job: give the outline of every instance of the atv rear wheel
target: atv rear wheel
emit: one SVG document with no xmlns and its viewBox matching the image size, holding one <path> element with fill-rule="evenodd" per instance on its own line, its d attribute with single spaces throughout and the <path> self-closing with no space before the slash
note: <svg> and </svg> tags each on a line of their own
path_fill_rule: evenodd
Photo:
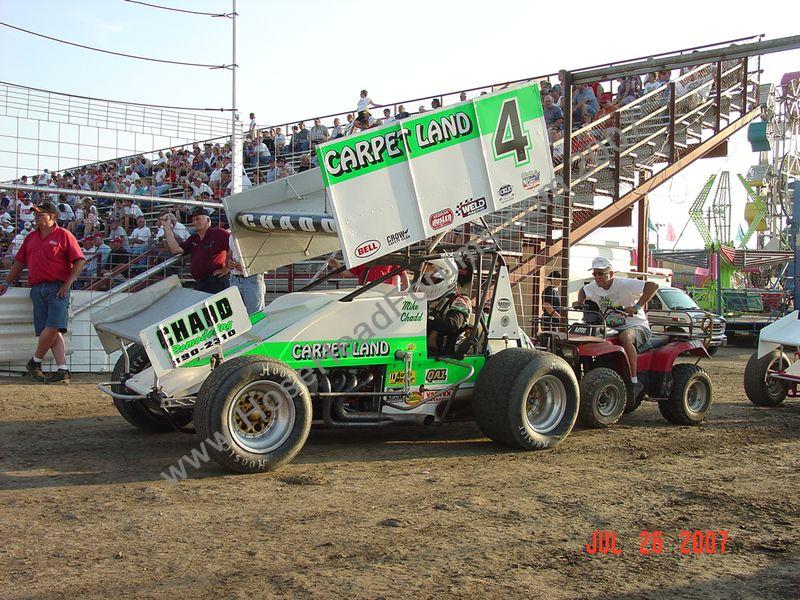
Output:
<svg viewBox="0 0 800 600">
<path fill-rule="evenodd" d="M 681 425 L 699 425 L 705 418 L 710 408 L 712 400 L 712 385 L 708 374 L 699 366 L 691 364 L 678 364 L 672 368 L 672 389 L 668 399 L 659 401 L 659 409 L 663 417 L 671 423 Z"/>
<path fill-rule="evenodd" d="M 589 370 L 580 382 L 580 397 L 579 422 L 586 427 L 597 428 L 606 428 L 617 422 L 622 415 L 627 403 L 627 386 L 618 373 L 610 368 L 601 367 Z"/>
<path fill-rule="evenodd" d="M 747 397 L 754 404 L 760 406 L 777 406 L 782 403 L 788 394 L 789 382 L 770 378 L 770 372 L 786 370 L 790 364 L 788 356 L 777 348 L 759 359 L 757 351 L 753 353 L 748 360 L 744 373 L 744 386 Z"/>
<path fill-rule="evenodd" d="M 211 456 L 224 467 L 242 473 L 268 472 L 291 460 L 302 448 L 308 436 L 312 418 L 312 404 L 308 389 L 296 372 L 283 362 L 269 358 L 254 356 L 240 356 L 227 361 L 211 372 L 204 382 L 198 394 L 195 410 L 195 423 L 198 439 L 203 441 Z"/>
<path fill-rule="evenodd" d="M 567 362 L 552 353 L 520 348 L 509 348 L 489 358 L 477 379 L 472 402 L 473 413 L 478 426 L 485 435 L 497 443 L 528 450 L 542 449 L 556 446 L 571 432 L 577 418 L 579 401 L 578 383 L 573 371 Z"/>
<path fill-rule="evenodd" d="M 175 428 L 165 413 L 159 408 L 152 406 L 145 400 L 127 400 L 114 398 L 113 402 L 120 415 L 132 425 L 142 430 L 155 433 L 174 432 Z M 127 348 L 128 357 L 130 362 L 128 374 L 132 375 L 139 373 L 151 365 L 143 345 L 135 344 Z M 192 419 L 192 410 L 179 410 L 169 413 L 175 424 L 181 427 L 188 425 Z M 123 354 L 119 358 L 112 371 L 112 381 L 120 381 L 125 374 L 125 358 Z M 123 384 L 116 384 L 111 386 L 112 391 L 121 394 L 132 394 Z"/>
</svg>

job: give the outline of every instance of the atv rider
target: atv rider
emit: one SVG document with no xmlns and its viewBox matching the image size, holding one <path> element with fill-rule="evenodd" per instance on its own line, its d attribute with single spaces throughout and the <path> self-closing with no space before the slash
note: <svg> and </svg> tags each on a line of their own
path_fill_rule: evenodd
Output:
<svg viewBox="0 0 800 600">
<path fill-rule="evenodd" d="M 656 283 L 643 281 L 638 279 L 616 278 L 610 261 L 603 257 L 598 257 L 593 260 L 591 267 L 594 280 L 583 287 L 578 294 L 578 304 L 582 305 L 587 299 L 596 302 L 603 314 L 610 308 L 615 308 L 625 313 L 626 317 L 618 323 L 612 325 L 620 331 L 619 342 L 624 349 L 629 363 L 634 398 L 638 397 L 644 387 L 637 379 L 637 346 L 645 343 L 651 335 L 648 319 L 643 309 L 659 288 Z"/>
<path fill-rule="evenodd" d="M 454 355 L 456 343 L 460 334 L 466 326 L 472 310 L 472 304 L 468 293 L 472 281 L 473 267 L 469 262 L 458 267 L 454 259 L 437 259 L 427 263 L 417 289 L 425 294 L 428 301 L 427 343 L 429 355 Z"/>
</svg>

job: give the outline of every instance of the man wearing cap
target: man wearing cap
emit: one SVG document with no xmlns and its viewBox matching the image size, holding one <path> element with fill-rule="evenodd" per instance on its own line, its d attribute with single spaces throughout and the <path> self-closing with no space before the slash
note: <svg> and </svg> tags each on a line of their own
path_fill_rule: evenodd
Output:
<svg viewBox="0 0 800 600">
<path fill-rule="evenodd" d="M 162 215 L 159 220 L 164 230 L 164 239 L 169 250 L 175 255 L 179 254 L 190 255 L 190 268 L 192 276 L 196 280 L 195 289 L 213 294 L 222 291 L 230 286 L 229 270 L 226 264 L 227 260 L 230 234 L 226 231 L 218 227 L 212 227 L 209 215 L 202 207 L 197 207 L 191 212 L 192 222 L 195 232 L 184 242 L 180 243 L 176 240 L 171 221 L 168 216 Z"/>
<path fill-rule="evenodd" d="M 45 376 L 41 368 L 42 360 L 49 349 L 57 362 L 57 371 L 51 374 L 47 381 L 54 383 L 58 382 L 69 383 L 71 378 L 66 361 L 65 346 L 62 334 L 67 331 L 70 288 L 84 266 L 85 259 L 77 240 L 69 231 L 58 226 L 56 222 L 58 210 L 51 202 L 44 202 L 34 209 L 37 229 L 26 237 L 4 282 L 0 282 L 0 296 L 17 280 L 24 267 L 28 267 L 28 281 L 31 286 L 30 294 L 34 309 L 34 328 L 39 341 L 34 355 L 26 366 L 34 381 L 45 382 Z"/>
<path fill-rule="evenodd" d="M 643 308 L 659 289 L 656 283 L 643 281 L 638 279 L 616 278 L 610 261 L 604 257 L 597 257 L 592 262 L 591 269 L 594 280 L 583 287 L 578 294 L 578 304 L 583 304 L 586 299 L 596 302 L 604 314 L 607 308 L 616 308 L 624 312 L 626 316 L 624 322 L 615 326 L 620 332 L 619 340 L 625 351 L 629 362 L 634 398 L 638 397 L 644 387 L 637 379 L 637 345 L 643 344 L 650 336 L 649 322 Z"/>
</svg>

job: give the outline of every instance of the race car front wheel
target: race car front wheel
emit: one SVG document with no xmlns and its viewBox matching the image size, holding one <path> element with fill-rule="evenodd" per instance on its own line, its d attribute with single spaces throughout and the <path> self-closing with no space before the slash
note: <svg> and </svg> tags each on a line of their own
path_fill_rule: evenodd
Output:
<svg viewBox="0 0 800 600">
<path fill-rule="evenodd" d="M 310 429 L 312 417 L 312 405 L 308 389 L 294 370 L 284 363 L 270 358 L 251 356 L 242 356 L 227 361 L 211 372 L 198 393 L 194 417 L 198 437 L 204 444 L 213 458 L 223 466 L 236 472 L 249 473 L 269 471 L 291 460 L 303 447 Z"/>
<path fill-rule="evenodd" d="M 579 407 L 579 388 L 574 372 L 567 362 L 552 353 L 520 348 L 508 348 L 489 358 L 477 379 L 472 402 L 473 414 L 482 432 L 497 443 L 529 450 L 542 449 L 556 446 L 570 433 L 576 421 Z"/>
</svg>

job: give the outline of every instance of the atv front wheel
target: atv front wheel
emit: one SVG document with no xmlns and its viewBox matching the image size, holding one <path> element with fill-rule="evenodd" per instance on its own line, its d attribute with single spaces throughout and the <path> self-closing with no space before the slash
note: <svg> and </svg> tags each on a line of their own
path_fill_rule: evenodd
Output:
<svg viewBox="0 0 800 600">
<path fill-rule="evenodd" d="M 627 403 L 627 386 L 618 373 L 612 369 L 603 367 L 589 370 L 580 382 L 580 397 L 579 422 L 586 427 L 595 428 L 606 428 L 617 422 L 622 415 Z"/>
<path fill-rule="evenodd" d="M 712 385 L 708 374 L 699 366 L 691 364 L 678 364 L 672 368 L 672 388 L 669 398 L 659 402 L 659 409 L 663 417 L 671 423 L 679 425 L 699 425 L 705 418 L 710 408 L 712 400 Z"/>
<path fill-rule="evenodd" d="M 302 448 L 308 436 L 312 419 L 312 404 L 308 389 L 296 372 L 283 362 L 269 358 L 254 356 L 242 356 L 231 359 L 212 371 L 203 384 L 197 396 L 194 419 L 198 437 L 205 445 L 211 456 L 224 467 L 242 473 L 268 472 L 291 460 Z"/>
<path fill-rule="evenodd" d="M 746 365 L 744 373 L 744 386 L 747 397 L 754 404 L 760 406 L 777 406 L 782 403 L 788 394 L 789 382 L 771 378 L 769 373 L 777 371 L 785 371 L 789 366 L 789 359 L 781 350 L 775 349 L 759 359 L 757 351 L 751 355 Z"/>
<path fill-rule="evenodd" d="M 571 432 L 577 418 L 579 401 L 578 383 L 573 371 L 566 361 L 552 353 L 520 348 L 508 348 L 489 358 L 477 379 L 472 402 L 473 413 L 478 426 L 485 435 L 497 443 L 528 450 L 542 449 L 556 446 Z"/>
<path fill-rule="evenodd" d="M 175 428 L 169 418 L 160 408 L 153 406 L 146 400 L 130 400 L 113 398 L 113 402 L 120 415 L 132 425 L 144 431 L 157 433 L 174 432 Z M 150 361 L 143 346 L 139 344 L 133 344 L 127 348 L 129 360 L 129 367 L 128 374 L 133 375 L 139 373 L 150 366 Z M 170 415 L 175 424 L 181 427 L 188 425 L 192 419 L 192 410 L 175 410 Z M 125 356 L 121 355 L 112 371 L 112 381 L 121 381 L 125 374 Z M 116 384 L 111 386 L 112 391 L 121 394 L 133 394 L 122 384 Z"/>
</svg>

